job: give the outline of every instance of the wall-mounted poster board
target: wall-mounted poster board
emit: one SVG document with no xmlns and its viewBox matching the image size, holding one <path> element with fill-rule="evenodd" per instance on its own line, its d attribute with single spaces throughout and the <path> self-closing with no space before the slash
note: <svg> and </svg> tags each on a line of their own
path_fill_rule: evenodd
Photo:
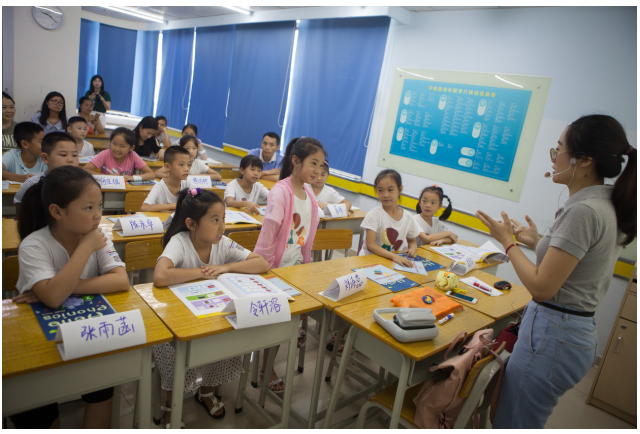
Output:
<svg viewBox="0 0 640 434">
<path fill-rule="evenodd" d="M 515 201 L 519 199 L 551 81 L 551 78 L 502 74 L 396 68 L 378 162 L 380 166 L 390 168 Z"/>
</svg>

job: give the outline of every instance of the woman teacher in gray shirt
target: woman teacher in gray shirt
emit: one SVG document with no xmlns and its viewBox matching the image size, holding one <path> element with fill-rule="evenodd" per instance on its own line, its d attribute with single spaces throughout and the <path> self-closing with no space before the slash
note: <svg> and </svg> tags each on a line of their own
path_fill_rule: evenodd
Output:
<svg viewBox="0 0 640 434">
<path fill-rule="evenodd" d="M 502 213 L 502 221 L 496 221 L 480 210 L 476 215 L 489 228 L 491 236 L 503 245 L 518 276 L 533 298 L 525 308 L 517 341 L 508 365 L 492 428 L 543 428 L 559 398 L 583 378 L 595 361 L 598 338 L 595 324 L 594 313 L 607 292 L 621 247 L 630 243 L 636 236 L 637 150 L 629 145 L 623 127 L 612 116 L 593 115 L 580 118 L 567 127 L 560 137 L 557 148 L 550 149 L 554 183 L 568 185 L 570 197 L 558 211 L 546 235 L 541 238 L 533 221 L 526 215 L 528 228 Z M 513 235 L 519 241 L 536 251 L 536 264 L 532 263 L 513 240 Z M 619 176 L 614 185 L 605 185 L 603 180 Z M 620 175 L 626 157 L 627 165 Z"/>
</svg>

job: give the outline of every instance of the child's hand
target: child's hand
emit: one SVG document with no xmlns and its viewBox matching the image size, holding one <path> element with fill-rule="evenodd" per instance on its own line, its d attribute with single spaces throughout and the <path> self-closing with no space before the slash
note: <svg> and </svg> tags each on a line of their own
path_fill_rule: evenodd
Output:
<svg viewBox="0 0 640 434">
<path fill-rule="evenodd" d="M 32 303 L 39 302 L 40 300 L 37 296 L 32 290 L 28 290 L 23 293 L 16 296 L 12 298 L 12 301 L 18 304 L 21 303 Z"/>
<path fill-rule="evenodd" d="M 92 253 L 99 250 L 103 248 L 107 245 L 107 239 L 104 233 L 100 228 L 96 228 L 87 233 L 81 237 L 78 247 L 83 246 L 88 249 Z"/>
<path fill-rule="evenodd" d="M 35 175 L 30 174 L 27 174 L 25 175 L 20 175 L 21 181 L 22 182 L 24 183 L 26 180 Z"/>
<path fill-rule="evenodd" d="M 259 209 L 256 203 L 250 202 L 247 201 L 242 204 L 247 208 L 247 211 L 251 214 L 260 214 Z"/>
<path fill-rule="evenodd" d="M 129 175 L 123 175 L 123 177 L 125 180 L 126 181 L 132 181 L 134 180 L 133 176 Z"/>
<path fill-rule="evenodd" d="M 160 149 L 156 155 L 156 158 L 160 159 L 158 160 L 163 160 L 164 158 L 165 149 L 163 148 L 161 149 Z"/>
<path fill-rule="evenodd" d="M 417 255 L 417 244 L 412 244 L 408 249 L 406 253 L 408 257 L 413 258 L 415 258 Z"/>
<path fill-rule="evenodd" d="M 227 273 L 230 271 L 227 265 L 206 265 L 201 267 L 201 269 L 204 275 L 209 277 L 216 278 L 222 274 Z"/>
<path fill-rule="evenodd" d="M 456 243 L 458 239 L 458 236 L 452 232 L 451 231 L 447 231 L 447 236 L 452 239 L 453 243 Z"/>
<path fill-rule="evenodd" d="M 324 210 L 326 208 L 327 204 L 328 203 L 318 202 L 317 201 L 318 206 L 322 209 Z"/>
<path fill-rule="evenodd" d="M 413 267 L 413 262 L 408 259 L 396 254 L 393 258 L 393 261 L 405 267 Z"/>
<path fill-rule="evenodd" d="M 441 240 L 434 241 L 429 244 L 432 246 L 440 246 L 444 243 L 444 239 L 439 239 Z"/>
</svg>

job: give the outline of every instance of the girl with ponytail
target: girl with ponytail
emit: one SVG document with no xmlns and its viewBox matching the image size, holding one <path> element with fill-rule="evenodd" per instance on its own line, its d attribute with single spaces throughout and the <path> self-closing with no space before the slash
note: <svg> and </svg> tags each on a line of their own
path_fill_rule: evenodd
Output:
<svg viewBox="0 0 640 434">
<path fill-rule="evenodd" d="M 421 193 L 416 209 L 417 214 L 413 218 L 420 233 L 416 239 L 418 247 L 424 244 L 428 244 L 435 246 L 457 242 L 458 237 L 452 232 L 447 230 L 441 222 L 448 219 L 452 211 L 452 204 L 450 198 L 444 194 L 442 188 L 435 185 L 425 188 Z M 436 217 L 435 214 L 440 208 L 443 208 L 443 199 L 447 199 L 448 205 L 440 217 Z"/>
<path fill-rule="evenodd" d="M 556 148 L 550 150 L 554 183 L 567 185 L 570 197 L 556 213 L 555 219 L 541 239 L 533 221 L 526 215 L 527 228 L 503 212 L 498 222 L 480 210 L 476 215 L 489 229 L 491 234 L 504 248 L 518 276 L 533 298 L 526 306 L 520 327 L 521 331 L 508 364 L 492 428 L 543 428 L 559 397 L 581 380 L 593 365 L 598 347 L 595 312 L 607 293 L 621 248 L 635 239 L 637 228 L 637 150 L 629 144 L 624 130 L 618 121 L 608 115 L 588 115 L 580 118 L 568 126 L 561 135 Z M 528 259 L 513 239 L 514 234 L 518 241 L 534 249 L 536 253 L 535 263 Z M 617 178 L 613 185 L 604 183 L 607 178 Z"/>
</svg>

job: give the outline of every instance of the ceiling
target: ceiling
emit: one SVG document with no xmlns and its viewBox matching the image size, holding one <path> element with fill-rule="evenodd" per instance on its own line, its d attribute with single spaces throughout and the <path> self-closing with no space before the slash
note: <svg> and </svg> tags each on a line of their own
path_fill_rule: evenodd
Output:
<svg viewBox="0 0 640 434">
<path fill-rule="evenodd" d="M 166 21 L 170 21 L 226 15 L 240 14 L 241 13 L 219 6 L 117 6 L 120 8 L 136 12 Z M 403 8 L 412 12 L 426 12 L 479 9 L 489 9 L 506 8 L 498 6 L 403 6 Z M 147 20 L 126 14 L 100 7 L 88 6 L 83 6 L 82 10 L 102 15 L 125 20 L 139 22 L 148 22 Z M 250 6 L 249 9 L 256 12 L 285 9 L 304 8 L 309 6 Z"/>
</svg>

